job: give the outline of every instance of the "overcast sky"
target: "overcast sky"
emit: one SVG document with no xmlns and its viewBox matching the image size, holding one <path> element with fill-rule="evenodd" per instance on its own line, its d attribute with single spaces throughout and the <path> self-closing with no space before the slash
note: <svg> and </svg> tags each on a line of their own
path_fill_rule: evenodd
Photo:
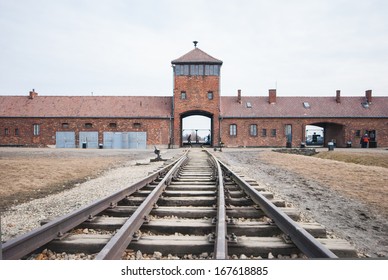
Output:
<svg viewBox="0 0 388 280">
<path fill-rule="evenodd" d="M 157 0 L 153 1 L 115 0 L 30 0 L 0 0 L 0 95 L 26 95 L 33 88 L 41 95 L 98 95 L 156 95 L 171 96 L 173 83 L 171 61 L 194 49 L 192 41 L 199 41 L 198 47 L 223 62 L 221 73 L 221 95 L 236 95 L 238 88 L 247 96 L 267 96 L 269 88 L 277 88 L 279 96 L 334 96 L 337 89 L 341 90 L 342 95 L 363 96 L 366 89 L 373 89 L 373 96 L 388 96 L 388 0 L 330 0 L 326 1 L 296 0 L 290 1 L 234 0 Z"/>
</svg>

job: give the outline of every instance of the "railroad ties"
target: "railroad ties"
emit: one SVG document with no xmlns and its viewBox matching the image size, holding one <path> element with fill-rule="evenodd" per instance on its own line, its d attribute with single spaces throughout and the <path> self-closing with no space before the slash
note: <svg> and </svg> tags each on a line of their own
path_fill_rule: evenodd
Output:
<svg viewBox="0 0 388 280">
<path fill-rule="evenodd" d="M 270 257 L 293 258 L 308 257 L 317 258 L 330 257 L 353 258 L 358 257 L 355 249 L 345 240 L 328 238 L 325 228 L 317 223 L 301 223 L 299 212 L 296 208 L 286 207 L 285 201 L 276 198 L 264 188 L 254 181 L 236 174 L 210 154 L 200 149 L 192 149 L 163 172 L 164 176 L 154 176 L 152 180 L 146 180 L 144 186 L 139 185 L 127 195 L 97 214 L 91 215 L 81 223 L 35 251 L 35 256 L 45 249 L 57 252 L 92 254 L 94 259 L 139 259 L 147 255 L 161 257 L 186 258 L 190 256 L 196 258 L 220 259 L 245 258 L 266 258 Z M 299 234 L 309 233 L 300 238 Z"/>
</svg>

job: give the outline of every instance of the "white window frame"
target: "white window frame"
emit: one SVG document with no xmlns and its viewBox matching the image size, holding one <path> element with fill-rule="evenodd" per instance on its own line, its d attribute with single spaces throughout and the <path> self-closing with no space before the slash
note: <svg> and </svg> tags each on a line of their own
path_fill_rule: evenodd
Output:
<svg viewBox="0 0 388 280">
<path fill-rule="evenodd" d="M 232 136 L 237 136 L 237 125 L 235 124 L 230 124 L 229 131 L 229 135 Z"/>
<path fill-rule="evenodd" d="M 33 135 L 36 136 L 40 135 L 40 125 L 38 124 L 34 124 L 33 127 Z"/>
<path fill-rule="evenodd" d="M 251 124 L 250 127 L 250 136 L 256 137 L 257 135 L 258 137 L 257 125 L 255 124 Z"/>
</svg>

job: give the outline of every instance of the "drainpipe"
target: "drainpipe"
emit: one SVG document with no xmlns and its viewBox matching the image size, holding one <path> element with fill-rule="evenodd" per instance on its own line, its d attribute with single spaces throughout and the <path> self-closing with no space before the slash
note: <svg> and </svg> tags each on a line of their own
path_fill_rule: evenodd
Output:
<svg viewBox="0 0 388 280">
<path fill-rule="evenodd" d="M 219 117 L 219 133 L 218 137 L 219 135 L 218 139 L 218 143 L 217 144 L 221 146 L 221 125 L 222 119 L 223 119 L 221 115 Z"/>
<path fill-rule="evenodd" d="M 169 137 L 168 148 L 171 149 L 172 147 L 172 116 L 170 116 L 169 131 Z"/>
</svg>

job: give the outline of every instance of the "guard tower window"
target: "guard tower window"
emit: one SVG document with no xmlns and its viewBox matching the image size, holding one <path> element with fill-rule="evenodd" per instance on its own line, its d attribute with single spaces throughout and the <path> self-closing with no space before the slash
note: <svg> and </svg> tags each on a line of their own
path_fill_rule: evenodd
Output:
<svg viewBox="0 0 388 280">
<path fill-rule="evenodd" d="M 191 65 L 190 68 L 190 75 L 198 75 L 199 73 L 199 65 Z"/>
<path fill-rule="evenodd" d="M 209 100 L 213 100 L 213 92 L 211 91 L 210 90 L 207 94 L 207 96 Z"/>
<path fill-rule="evenodd" d="M 198 75 L 204 75 L 204 65 L 199 65 L 198 71 Z"/>
<path fill-rule="evenodd" d="M 204 76 L 202 75 L 209 76 L 219 76 L 220 72 L 220 65 L 197 64 L 184 64 L 182 65 L 175 65 L 174 67 L 175 75 L 178 76 L 183 76 L 187 75 L 196 76 Z"/>
<path fill-rule="evenodd" d="M 187 95 L 185 91 L 182 91 L 180 97 L 181 100 L 186 100 L 187 99 Z"/>
<path fill-rule="evenodd" d="M 189 75 L 189 65 L 183 65 L 180 67 L 183 67 L 183 75 Z M 182 69 L 181 72 L 182 74 Z"/>
</svg>

